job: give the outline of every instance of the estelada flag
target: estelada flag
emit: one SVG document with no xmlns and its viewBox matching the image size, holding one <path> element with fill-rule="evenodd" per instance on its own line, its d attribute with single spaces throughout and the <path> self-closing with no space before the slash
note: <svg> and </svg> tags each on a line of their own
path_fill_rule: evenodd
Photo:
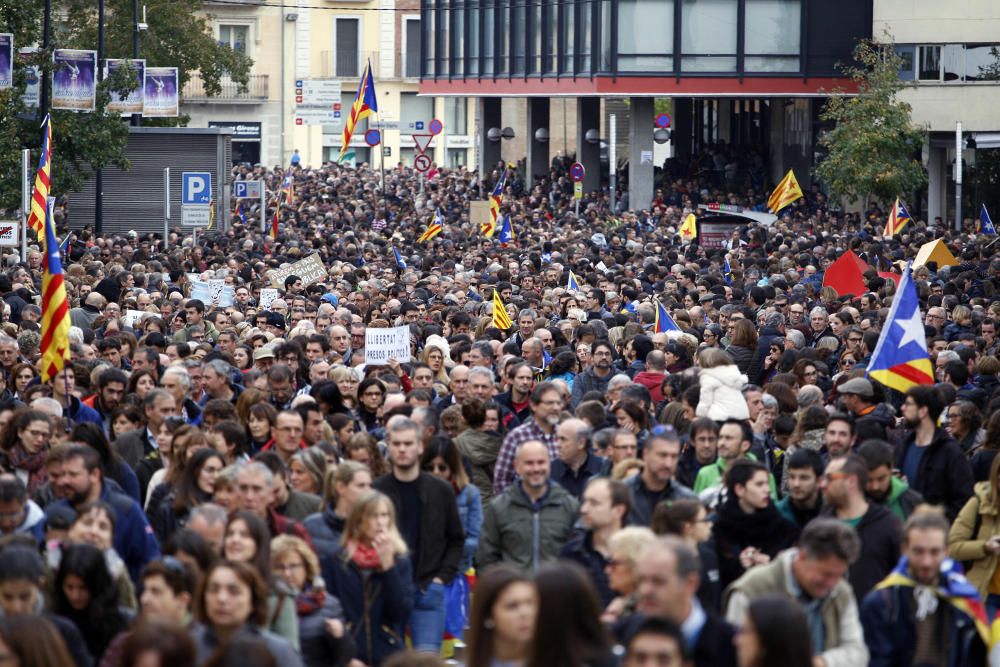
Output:
<svg viewBox="0 0 1000 667">
<path fill-rule="evenodd" d="M 905 207 L 897 197 L 887 219 L 883 234 L 884 237 L 891 237 L 900 232 L 911 219 L 910 215 Z"/>
<path fill-rule="evenodd" d="M 70 357 L 70 348 L 69 335 L 70 325 L 69 308 L 65 286 L 59 247 L 56 240 L 52 219 L 46 206 L 44 229 L 43 281 L 41 335 L 40 349 L 41 357 L 41 378 L 43 382 L 49 381 L 64 368 Z"/>
<path fill-rule="evenodd" d="M 422 242 L 431 240 L 443 231 L 444 220 L 439 207 L 435 213 L 434 218 L 423 234 L 417 239 L 417 242 Z"/>
<path fill-rule="evenodd" d="M 786 175 L 777 185 L 772 192 L 768 200 L 768 207 L 774 214 L 778 214 L 785 207 L 804 196 L 793 172 L 790 168 Z"/>
<path fill-rule="evenodd" d="M 934 385 L 934 375 L 928 352 L 924 325 L 919 306 L 917 291 L 912 279 L 911 267 L 908 263 L 905 269 L 885 323 L 867 368 L 868 375 L 884 385 L 903 392 L 916 385 Z"/>
</svg>

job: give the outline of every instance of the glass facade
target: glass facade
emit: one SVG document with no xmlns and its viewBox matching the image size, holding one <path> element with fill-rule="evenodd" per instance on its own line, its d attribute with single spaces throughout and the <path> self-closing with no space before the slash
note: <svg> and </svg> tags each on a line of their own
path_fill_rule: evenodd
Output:
<svg viewBox="0 0 1000 667">
<path fill-rule="evenodd" d="M 495 0 L 421 0 L 423 33 L 421 78 L 428 79 L 444 78 L 583 77 L 646 75 L 691 76 L 840 76 L 835 63 L 849 60 L 858 39 L 871 36 L 872 2 L 864 0 L 836 3 L 836 9 L 809 0 L 561 0 L 557 2 L 524 3 Z"/>
</svg>

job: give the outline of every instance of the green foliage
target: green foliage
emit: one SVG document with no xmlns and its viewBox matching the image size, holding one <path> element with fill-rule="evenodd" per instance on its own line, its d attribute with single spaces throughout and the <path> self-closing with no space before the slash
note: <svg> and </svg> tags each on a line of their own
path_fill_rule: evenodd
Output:
<svg viewBox="0 0 1000 667">
<path fill-rule="evenodd" d="M 149 30 L 140 33 L 140 57 L 146 59 L 148 66 L 178 66 L 181 86 L 196 71 L 200 72 L 206 92 L 211 95 L 221 92 L 221 80 L 225 75 L 242 86 L 247 83 L 252 62 L 244 55 L 217 43 L 211 31 L 207 17 L 197 14 L 204 9 L 204 0 L 140 0 L 146 8 Z M 54 142 L 52 172 L 54 195 L 81 188 L 90 170 L 111 165 L 129 168 L 124 154 L 128 135 L 127 121 L 106 111 L 112 89 L 124 94 L 129 91 L 131 79 L 124 69 L 117 76 L 99 84 L 96 112 L 52 111 Z M 42 67 L 44 77 L 51 72 L 51 50 L 39 51 L 28 61 L 16 61 L 14 87 L 0 92 L 0 210 L 11 212 L 21 205 L 20 150 L 32 148 L 32 173 L 36 167 L 41 140 L 40 117 L 35 110 L 25 108 L 21 100 L 25 85 L 26 63 Z M 93 0 L 53 0 L 52 48 L 97 49 L 97 2 Z M 43 1 L 0 0 L 0 32 L 14 33 L 15 49 L 42 42 Z M 133 34 L 133 0 L 105 0 L 105 58 L 128 58 L 132 56 Z M 143 125 L 181 125 L 186 119 L 144 119 Z"/>
<path fill-rule="evenodd" d="M 889 204 L 898 196 L 923 186 L 928 180 L 919 156 L 924 137 L 924 130 L 913 125 L 910 118 L 910 106 L 896 97 L 906 84 L 897 77 L 901 61 L 890 43 L 863 41 L 857 47 L 854 54 L 855 64 L 841 69 L 858 87 L 857 96 L 848 96 L 837 90 L 826 103 L 821 115 L 822 120 L 834 126 L 818 140 L 828 154 L 815 170 L 816 176 L 828 185 L 834 198 L 841 201 L 863 201 L 866 205 L 873 199 Z"/>
</svg>

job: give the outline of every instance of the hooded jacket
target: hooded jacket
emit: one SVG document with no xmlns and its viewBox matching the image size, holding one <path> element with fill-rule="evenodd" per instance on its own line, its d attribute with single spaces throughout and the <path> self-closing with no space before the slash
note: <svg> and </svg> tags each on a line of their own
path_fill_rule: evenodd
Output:
<svg viewBox="0 0 1000 667">
<path fill-rule="evenodd" d="M 950 556 L 966 563 L 966 576 L 971 584 L 977 588 L 981 597 L 985 599 L 988 595 L 992 577 L 1000 561 L 1000 555 L 986 550 L 986 541 L 1000 532 L 1000 512 L 993 503 L 990 483 L 987 481 L 976 484 L 974 493 L 959 513 L 952 525 L 948 538 Z"/>
<path fill-rule="evenodd" d="M 729 418 L 744 420 L 749 418 L 749 410 L 742 393 L 742 387 L 747 384 L 747 376 L 741 372 L 736 365 L 727 365 L 702 369 L 699 375 L 700 395 L 696 413 L 697 417 L 708 417 L 715 421 L 723 421 Z"/>
<path fill-rule="evenodd" d="M 884 504 L 891 511 L 904 522 L 919 504 L 923 503 L 923 498 L 921 494 L 910 488 L 908 483 L 904 480 L 898 477 L 892 476 L 890 484 L 890 489 L 889 494 Z"/>
<path fill-rule="evenodd" d="M 632 380 L 637 384 L 644 386 L 649 390 L 652 401 L 654 405 L 659 403 L 663 400 L 663 396 L 661 388 L 664 380 L 668 377 L 666 373 L 647 370 L 640 371 Z"/>
<path fill-rule="evenodd" d="M 471 481 L 480 491 L 482 505 L 485 507 L 493 497 L 493 472 L 502 442 L 501 437 L 496 434 L 470 429 L 466 429 L 455 438 L 455 443 L 461 453 L 469 462 L 471 466 Z"/>
</svg>

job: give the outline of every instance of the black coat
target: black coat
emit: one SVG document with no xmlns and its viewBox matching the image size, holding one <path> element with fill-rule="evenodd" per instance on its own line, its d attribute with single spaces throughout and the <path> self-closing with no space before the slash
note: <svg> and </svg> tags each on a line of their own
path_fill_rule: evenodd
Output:
<svg viewBox="0 0 1000 667">
<path fill-rule="evenodd" d="M 938 428 L 919 465 L 917 479 L 908 480 L 910 487 L 922 494 L 927 503 L 944 506 L 948 521 L 954 521 L 958 513 L 973 493 L 973 471 L 968 461 L 955 442 L 944 429 Z M 903 469 L 907 451 L 915 445 L 914 433 L 907 433 L 896 452 L 896 468 Z"/>
<path fill-rule="evenodd" d="M 891 572 L 898 562 L 901 548 L 902 522 L 896 514 L 884 506 L 877 503 L 870 503 L 867 511 L 855 529 L 861 542 L 861 553 L 849 570 L 848 579 L 854 591 L 856 600 L 860 600 Z M 833 516 L 832 511 L 827 514 Z"/>
<path fill-rule="evenodd" d="M 306 517 L 301 523 L 311 536 L 316 553 L 321 557 L 334 553 L 339 550 L 341 538 L 346 520 L 336 515 L 335 510 L 335 503 L 331 502 L 324 510 Z"/>
<path fill-rule="evenodd" d="M 322 607 L 310 613 L 300 613 L 298 617 L 299 637 L 302 659 L 306 667 L 339 667 L 346 664 L 353 658 L 355 651 L 354 639 L 348 630 L 343 609 L 339 601 L 335 596 L 327 593 Z M 345 623 L 345 630 L 342 637 L 336 638 L 326 630 L 326 619 L 336 619 Z"/>
<path fill-rule="evenodd" d="M 606 571 L 607 561 L 604 556 L 593 548 L 592 532 L 580 530 L 574 533 L 563 548 L 560 557 L 577 563 L 585 569 L 595 587 L 602 604 L 603 609 L 617 596 L 610 588 Z"/>
</svg>

